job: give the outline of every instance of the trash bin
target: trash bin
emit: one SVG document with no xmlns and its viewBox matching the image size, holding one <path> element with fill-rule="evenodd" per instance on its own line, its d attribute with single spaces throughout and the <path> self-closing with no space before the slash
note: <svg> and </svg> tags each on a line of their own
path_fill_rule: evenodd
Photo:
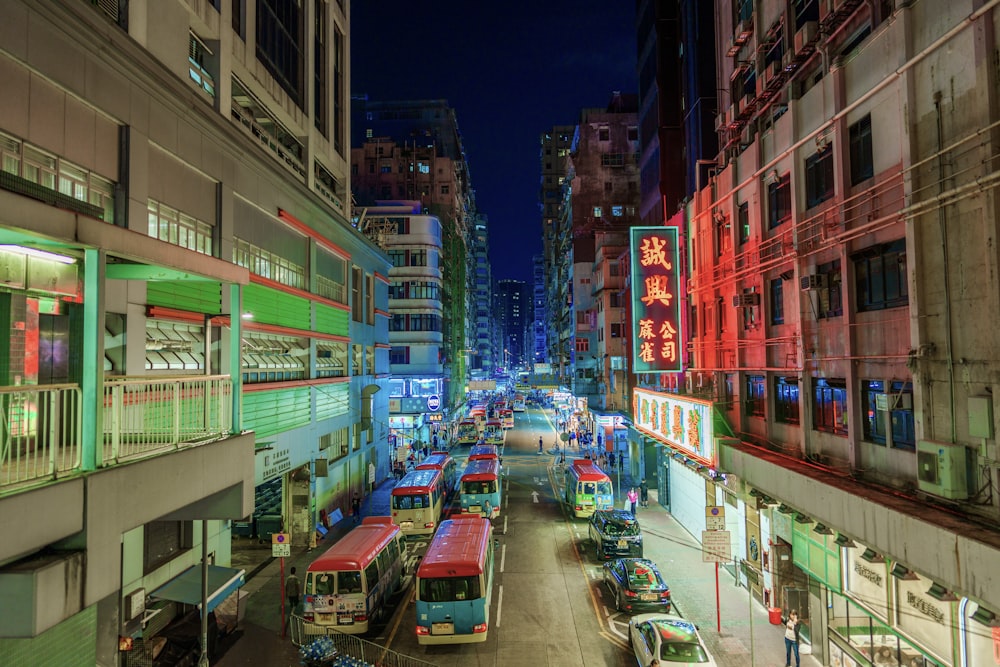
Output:
<svg viewBox="0 0 1000 667">
<path fill-rule="evenodd" d="M 768 608 L 769 620 L 770 623 L 776 625 L 782 625 L 782 620 L 781 615 L 782 609 L 780 608 L 770 607 L 772 608 Z"/>
</svg>

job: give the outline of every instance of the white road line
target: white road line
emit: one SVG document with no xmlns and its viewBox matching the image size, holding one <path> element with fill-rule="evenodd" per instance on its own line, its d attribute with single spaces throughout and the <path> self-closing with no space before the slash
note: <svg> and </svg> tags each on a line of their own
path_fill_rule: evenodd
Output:
<svg viewBox="0 0 1000 667">
<path fill-rule="evenodd" d="M 500 570 L 502 574 L 504 571 L 505 559 L 506 551 L 506 543 L 501 548 L 501 553 Z"/>
<path fill-rule="evenodd" d="M 503 588 L 500 584 L 499 588 L 496 619 L 495 627 L 499 628 L 501 624 L 502 600 Z"/>
<path fill-rule="evenodd" d="M 505 513 L 504 517 L 503 528 L 503 534 L 505 535 L 507 534 L 508 526 L 507 522 L 509 517 L 510 516 Z"/>
</svg>

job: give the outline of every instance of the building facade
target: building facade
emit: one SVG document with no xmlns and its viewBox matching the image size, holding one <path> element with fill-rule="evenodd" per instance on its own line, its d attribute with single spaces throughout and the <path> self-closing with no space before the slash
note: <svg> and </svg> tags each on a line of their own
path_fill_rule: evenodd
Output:
<svg viewBox="0 0 1000 667">
<path fill-rule="evenodd" d="M 996 39 L 995 4 L 833 0 L 798 2 L 717 2 L 715 6 L 719 153 L 684 208 L 686 275 L 686 381 L 677 393 L 657 391 L 651 382 L 634 392 L 637 428 L 654 446 L 661 501 L 696 536 L 707 530 L 706 508 L 722 508 L 735 579 L 767 607 L 798 608 L 809 620 L 806 637 L 823 664 L 987 665 L 995 662 L 1000 587 L 992 572 L 1000 558 L 998 474 L 994 326 L 1000 289 L 991 241 L 997 231 L 994 191 L 996 143 L 990 130 L 997 120 L 998 73 L 990 63 Z M 675 417 L 689 428 L 675 431 Z"/>
<path fill-rule="evenodd" d="M 388 476 L 387 428 L 388 322 L 388 258 L 352 227 L 344 209 L 349 187 L 347 144 L 348 3 L 297 3 L 280 11 L 279 2 L 3 2 L 0 62 L 7 103 L 0 106 L 0 241 L 4 288 L 0 292 L 0 320 L 9 340 L 2 361 L 3 445 L 0 455 L 0 515 L 20 526 L 0 548 L 0 624 L 0 662 L 7 664 L 116 665 L 120 645 L 135 642 L 126 659 L 151 659 L 152 640 L 166 625 L 191 613 L 196 602 L 164 586 L 210 573 L 209 610 L 242 582 L 242 572 L 228 567 L 240 537 L 259 539 L 282 530 L 300 545 L 311 539 L 316 524 L 362 489 L 373 465 L 379 479 Z"/>
</svg>

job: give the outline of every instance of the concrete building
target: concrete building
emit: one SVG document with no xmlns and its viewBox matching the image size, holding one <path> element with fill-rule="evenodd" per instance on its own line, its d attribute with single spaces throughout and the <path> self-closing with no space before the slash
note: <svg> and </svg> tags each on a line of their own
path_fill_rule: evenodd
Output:
<svg viewBox="0 0 1000 667">
<path fill-rule="evenodd" d="M 388 258 L 352 227 L 345 211 L 349 190 L 347 92 L 349 81 L 348 3 L 216 2 L 143 1 L 102 3 L 2 0 L 0 47 L 2 177 L 0 181 L 0 319 L 8 341 L 1 351 L 0 517 L 12 528 L 0 547 L 0 664 L 110 665 L 150 663 L 152 640 L 170 623 L 190 619 L 196 602 L 174 586 L 209 573 L 209 610 L 241 584 L 243 573 L 229 566 L 238 541 L 284 531 L 294 543 L 305 544 L 325 514 L 347 506 L 351 491 L 362 491 L 372 465 L 379 480 L 389 475 L 386 429 L 388 356 Z"/>
<path fill-rule="evenodd" d="M 530 300 L 528 294 L 527 285 L 524 281 L 512 279 L 503 279 L 496 282 L 493 313 L 500 332 L 500 338 L 502 364 L 509 374 L 511 368 L 518 367 L 529 361 L 530 355 L 528 349 L 530 314 Z"/>
<path fill-rule="evenodd" d="M 532 259 L 532 316 L 530 350 L 531 354 L 530 363 L 546 363 L 547 357 L 547 323 L 545 271 L 544 255 L 534 255 Z"/>
<path fill-rule="evenodd" d="M 767 607 L 800 609 L 809 619 L 805 637 L 824 664 L 986 665 L 995 663 L 1000 587 L 996 564 L 1000 562 L 996 379 L 997 257 L 991 249 L 999 227 L 994 203 L 998 74 L 993 62 L 997 2 L 911 2 L 838 0 L 739 2 L 715 1 L 719 154 L 684 209 L 687 298 L 685 382 L 673 393 L 656 391 L 651 382 L 635 390 L 637 430 L 656 444 L 660 499 L 693 534 L 722 529 L 733 577 Z M 723 509 L 721 526 L 705 518 L 712 507 Z"/>
<path fill-rule="evenodd" d="M 569 263 L 565 260 L 570 250 L 570 223 L 562 219 L 570 212 L 562 203 L 566 192 L 563 186 L 569 169 L 569 154 L 575 130 L 574 125 L 557 125 L 540 136 L 540 160 L 541 182 L 539 196 L 542 213 L 543 261 L 545 267 L 546 353 L 544 363 L 550 363 L 556 375 L 561 378 L 566 371 L 571 356 L 569 346 L 570 335 L 568 313 L 565 306 L 568 297 Z"/>
<path fill-rule="evenodd" d="M 489 230 L 488 221 L 485 215 L 479 214 L 474 225 L 474 252 L 475 266 L 471 288 L 473 292 L 475 301 L 473 342 L 469 350 L 469 359 L 470 377 L 487 380 L 503 362 L 502 357 L 497 351 L 501 349 L 499 341 L 499 330 L 496 320 L 493 316 L 493 291 L 492 266 L 489 260 Z"/>
</svg>

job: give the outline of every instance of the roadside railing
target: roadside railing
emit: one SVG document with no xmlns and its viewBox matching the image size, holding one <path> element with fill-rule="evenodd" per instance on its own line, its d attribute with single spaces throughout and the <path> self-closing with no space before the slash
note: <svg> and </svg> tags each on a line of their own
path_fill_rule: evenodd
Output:
<svg viewBox="0 0 1000 667">
<path fill-rule="evenodd" d="M 343 633 L 333 628 L 324 628 L 308 623 L 301 617 L 293 613 L 289 625 L 291 640 L 297 646 L 308 644 L 320 637 L 327 636 L 331 638 L 339 655 L 343 655 L 362 661 L 367 665 L 375 667 L 433 667 L 434 663 L 429 662 L 393 651 L 385 647 L 357 636 Z"/>
<path fill-rule="evenodd" d="M 34 480 L 51 478 L 62 472 L 71 471 L 79 467 L 81 458 L 81 393 L 79 387 L 67 384 L 57 385 L 0 387 L 0 488 Z"/>
<path fill-rule="evenodd" d="M 173 449 L 182 444 L 189 444 L 220 438 L 232 431 L 232 401 L 233 383 L 228 375 L 169 378 L 131 378 L 106 380 L 104 387 L 104 441 L 103 464 L 135 457 L 162 450 Z"/>
</svg>

